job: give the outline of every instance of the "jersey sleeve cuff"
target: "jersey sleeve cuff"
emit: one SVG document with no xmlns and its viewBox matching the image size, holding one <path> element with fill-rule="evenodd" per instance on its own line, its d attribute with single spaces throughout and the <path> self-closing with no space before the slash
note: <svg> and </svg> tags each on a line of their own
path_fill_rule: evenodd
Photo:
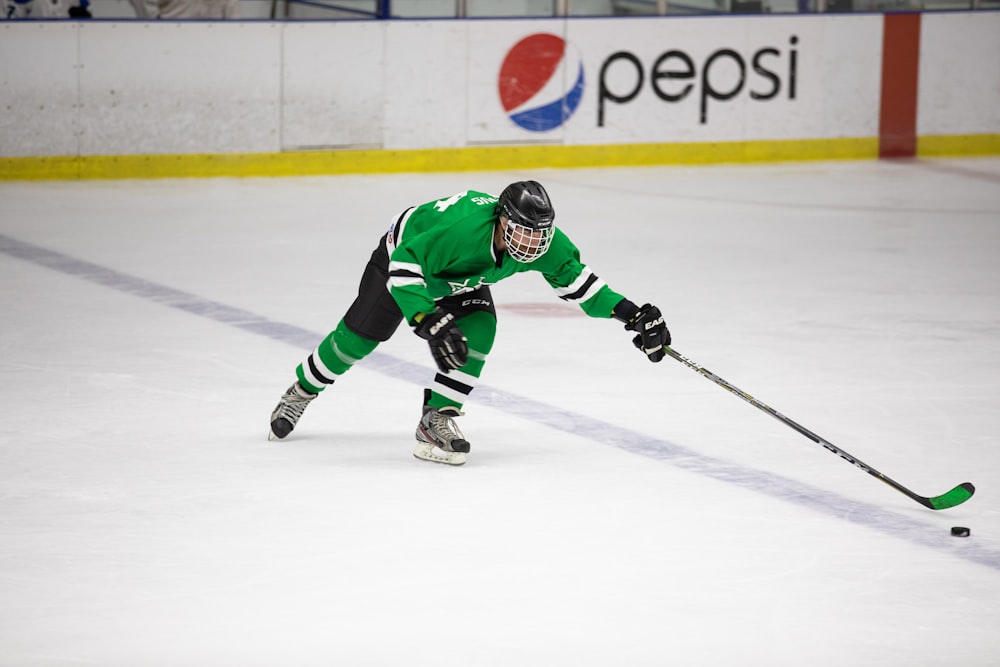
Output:
<svg viewBox="0 0 1000 667">
<path fill-rule="evenodd" d="M 638 306 L 634 303 L 626 298 L 620 301 L 613 309 L 612 316 L 616 319 L 624 323 L 630 322 L 635 316 L 639 310 Z"/>
</svg>

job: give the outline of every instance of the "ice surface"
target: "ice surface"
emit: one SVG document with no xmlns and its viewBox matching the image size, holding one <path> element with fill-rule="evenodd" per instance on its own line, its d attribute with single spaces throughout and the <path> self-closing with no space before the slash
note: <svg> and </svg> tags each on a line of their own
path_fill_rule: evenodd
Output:
<svg viewBox="0 0 1000 667">
<path fill-rule="evenodd" d="M 1000 665 L 1000 312 L 1000 159 L 380 176 L 0 184 L 0 665 L 194 665 L 663 666 Z M 524 176 L 543 180 L 554 200 L 558 223 L 581 248 L 584 260 L 616 290 L 663 309 L 676 349 L 922 495 L 937 495 L 966 480 L 979 489 L 967 504 L 939 513 L 924 508 L 670 359 L 649 365 L 616 322 L 589 319 L 559 301 L 538 275 L 518 276 L 494 287 L 500 322 L 497 343 L 460 425 L 474 445 L 467 466 L 455 469 L 418 461 L 410 455 L 423 384 L 434 374 L 425 343 L 403 330 L 314 403 L 287 442 L 266 440 L 268 415 L 299 364 L 351 303 L 362 266 L 392 217 L 407 206 L 470 188 L 494 192 Z M 952 525 L 971 526 L 971 538 L 950 537 Z"/>
</svg>

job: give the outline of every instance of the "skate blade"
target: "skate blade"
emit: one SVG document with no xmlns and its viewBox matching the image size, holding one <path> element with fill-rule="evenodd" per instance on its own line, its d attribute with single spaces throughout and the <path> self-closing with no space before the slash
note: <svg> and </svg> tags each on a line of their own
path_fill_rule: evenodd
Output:
<svg viewBox="0 0 1000 667">
<path fill-rule="evenodd" d="M 456 466 L 462 465 L 466 463 L 466 454 L 458 452 L 447 452 L 429 443 L 418 442 L 413 454 L 416 458 L 432 462 Z"/>
</svg>

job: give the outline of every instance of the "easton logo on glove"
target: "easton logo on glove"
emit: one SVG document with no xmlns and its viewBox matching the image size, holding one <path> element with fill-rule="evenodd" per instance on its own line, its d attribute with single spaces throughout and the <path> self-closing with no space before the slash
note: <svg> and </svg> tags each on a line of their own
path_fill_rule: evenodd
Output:
<svg viewBox="0 0 1000 667">
<path fill-rule="evenodd" d="M 665 354 L 663 347 L 669 345 L 671 341 L 670 333 L 665 324 L 660 310 L 656 307 L 647 303 L 640 308 L 626 325 L 626 329 L 638 332 L 633 340 L 633 344 L 647 355 L 648 359 L 653 362 L 659 362 L 664 358 Z"/>
<path fill-rule="evenodd" d="M 437 336 L 442 329 L 443 328 L 451 324 L 455 319 L 453 313 L 446 313 L 429 327 L 428 332 L 431 336 Z"/>
<path fill-rule="evenodd" d="M 460 368 L 468 361 L 468 350 L 467 339 L 455 323 L 455 314 L 437 309 L 432 313 L 420 313 L 415 318 L 414 332 L 423 339 L 427 340 L 433 357 L 438 367 L 443 373 Z"/>
<path fill-rule="evenodd" d="M 644 330 L 648 331 L 650 329 L 654 327 L 664 325 L 664 321 L 661 315 L 660 317 L 654 320 L 655 321 L 646 322 L 642 324 Z"/>
</svg>

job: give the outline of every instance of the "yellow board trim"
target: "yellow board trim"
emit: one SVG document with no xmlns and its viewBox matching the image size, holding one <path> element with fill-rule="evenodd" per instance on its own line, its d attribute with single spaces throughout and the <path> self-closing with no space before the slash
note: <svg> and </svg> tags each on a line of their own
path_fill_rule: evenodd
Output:
<svg viewBox="0 0 1000 667">
<path fill-rule="evenodd" d="M 577 146 L 555 145 L 523 145 L 411 150 L 327 150 L 248 154 L 207 154 L 0 158 L 0 180 L 49 180 L 210 177 L 297 176 L 378 173 L 517 170 L 521 169 L 715 164 L 824 160 L 874 159 L 878 157 L 878 139 L 874 137 L 738 142 L 705 142 Z M 965 136 L 928 136 L 918 138 L 918 156 L 1000 155 L 1000 135 L 969 135 Z"/>
<path fill-rule="evenodd" d="M 1000 134 L 982 134 L 976 135 L 923 136 L 917 138 L 917 157 L 951 157 L 1000 155 Z"/>
</svg>

